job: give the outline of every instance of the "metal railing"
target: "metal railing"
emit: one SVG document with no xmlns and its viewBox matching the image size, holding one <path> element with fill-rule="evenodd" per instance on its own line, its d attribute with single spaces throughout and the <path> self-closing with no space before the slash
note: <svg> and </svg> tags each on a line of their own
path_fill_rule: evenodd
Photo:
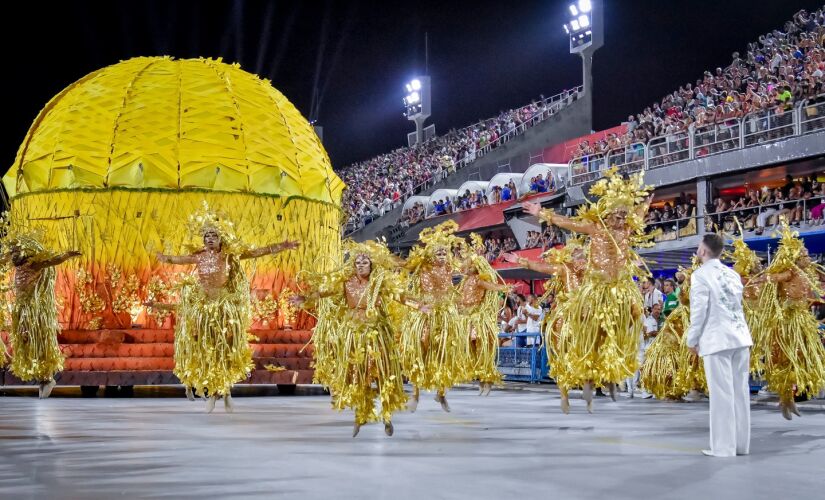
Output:
<svg viewBox="0 0 825 500">
<path fill-rule="evenodd" d="M 735 230 L 734 216 L 736 217 L 745 230 L 752 230 L 760 232 L 768 226 L 777 222 L 780 215 L 792 214 L 794 210 L 801 209 L 800 213 L 796 219 L 788 222 L 809 222 L 813 220 L 822 220 L 823 212 L 817 217 L 810 213 L 811 209 L 819 205 L 825 204 L 825 196 L 813 196 L 809 198 L 801 198 L 789 199 L 773 203 L 764 203 L 751 207 L 740 207 L 718 212 L 709 212 L 705 214 L 705 224 L 706 230 L 713 230 L 713 225 L 728 230 Z"/>
<path fill-rule="evenodd" d="M 629 145 L 609 150 L 606 154 L 589 155 L 578 159 L 577 163 L 571 163 L 572 167 L 570 171 L 572 185 L 580 184 L 600 178 L 607 169 L 615 167 L 621 172 L 627 174 L 633 173 L 644 169 L 645 161 L 645 148 L 643 143 L 634 143 Z"/>
<path fill-rule="evenodd" d="M 443 178 L 439 179 L 434 176 L 430 180 L 422 182 L 412 188 L 402 193 L 398 202 L 402 205 L 410 197 L 418 194 L 484 156 L 494 149 L 504 144 L 514 137 L 522 134 L 528 129 L 544 121 L 554 115 L 560 110 L 576 101 L 581 95 L 583 91 L 583 85 L 570 89 L 538 101 L 539 108 L 529 121 L 525 121 L 512 130 L 507 131 L 497 138 L 484 146 L 466 154 L 463 158 L 459 159 Z M 347 236 L 386 214 L 374 213 L 351 220 L 346 223 L 344 229 L 344 236 Z M 465 131 L 485 124 L 499 117 L 493 117 L 463 128 L 459 132 Z M 534 105 L 532 103 L 518 108 L 518 113 Z M 398 206 L 394 204 L 390 211 Z M 430 140 L 436 140 L 441 137 L 437 137 Z"/>
<path fill-rule="evenodd" d="M 633 148 L 633 162 L 618 163 L 613 161 L 611 150 L 605 154 L 599 153 L 572 159 L 568 162 L 570 186 L 580 185 L 600 179 L 607 169 L 613 166 L 632 165 L 628 172 L 654 169 L 681 162 L 796 136 L 804 135 L 825 130 L 825 93 L 794 106 L 778 106 L 750 113 L 741 118 L 728 118 L 715 123 L 652 138 L 646 144 L 638 143 L 625 148 Z M 642 168 L 635 168 L 640 162 Z"/>
</svg>

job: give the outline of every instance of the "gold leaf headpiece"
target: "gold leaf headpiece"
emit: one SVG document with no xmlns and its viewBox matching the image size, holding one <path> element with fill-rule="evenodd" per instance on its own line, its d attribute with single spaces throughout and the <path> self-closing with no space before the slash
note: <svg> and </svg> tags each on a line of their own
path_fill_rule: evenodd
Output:
<svg viewBox="0 0 825 500">
<path fill-rule="evenodd" d="M 223 213 L 210 209 L 209 204 L 204 200 L 200 209 L 190 215 L 187 223 L 190 239 L 194 240 L 204 235 L 208 232 L 216 232 L 220 238 L 223 250 L 228 253 L 236 253 L 244 250 L 235 230 L 234 223 Z"/>
<path fill-rule="evenodd" d="M 780 216 L 780 240 L 778 249 L 771 263 L 771 272 L 778 272 L 794 268 L 800 256 L 807 252 L 803 241 L 799 236 L 798 232 L 790 229 L 787 220 L 784 216 Z"/>
<path fill-rule="evenodd" d="M 352 240 L 344 240 L 343 245 L 344 253 L 347 257 L 347 262 L 354 264 L 356 257 L 363 255 L 367 256 L 370 260 L 374 268 L 379 267 L 390 269 L 397 267 L 399 263 L 399 259 L 391 253 L 384 240 L 373 240 L 361 242 L 356 242 Z"/>
<path fill-rule="evenodd" d="M 0 215 L 0 234 L 2 238 L 3 253 L 0 259 L 4 261 L 10 259 L 12 251 L 22 254 L 25 257 L 32 257 L 46 250 L 41 242 L 43 239 L 43 231 L 30 228 L 18 223 L 12 223 L 11 214 L 7 211 Z"/>
</svg>

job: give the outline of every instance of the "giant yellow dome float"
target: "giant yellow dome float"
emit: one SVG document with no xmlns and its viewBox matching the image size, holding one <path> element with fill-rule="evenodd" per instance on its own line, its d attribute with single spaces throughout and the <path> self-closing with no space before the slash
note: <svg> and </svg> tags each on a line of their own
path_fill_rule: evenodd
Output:
<svg viewBox="0 0 825 500">
<path fill-rule="evenodd" d="M 176 274 L 189 269 L 157 264 L 155 252 L 182 253 L 192 241 L 186 230 L 187 217 L 205 203 L 230 217 L 243 241 L 255 246 L 293 238 L 301 242 L 301 249 L 247 263 L 253 289 L 262 300 L 276 301 L 281 290 L 291 286 L 301 270 L 336 263 L 340 250 L 340 199 L 344 185 L 333 171 L 328 157 L 311 125 L 268 81 L 219 60 L 199 59 L 178 60 L 168 57 L 138 57 L 92 72 L 56 95 L 36 117 L 3 181 L 11 201 L 11 222 L 40 230 L 47 246 L 55 250 L 80 249 L 84 256 L 61 267 L 57 285 L 62 300 L 61 323 L 67 328 L 122 327 L 140 299 L 168 294 Z"/>
</svg>

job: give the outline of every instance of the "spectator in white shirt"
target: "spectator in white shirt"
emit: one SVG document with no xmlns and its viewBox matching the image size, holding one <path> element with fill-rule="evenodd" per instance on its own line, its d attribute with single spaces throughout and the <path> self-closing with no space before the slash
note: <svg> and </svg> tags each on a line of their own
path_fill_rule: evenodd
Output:
<svg viewBox="0 0 825 500">
<path fill-rule="evenodd" d="M 528 295 L 526 303 L 524 307 L 524 313 L 527 319 L 525 331 L 529 334 L 537 334 L 540 340 L 541 323 L 543 312 L 536 296 L 532 294 Z M 540 343 L 540 341 L 536 341 L 536 337 L 528 337 L 526 340 L 527 345 L 531 345 Z"/>
<path fill-rule="evenodd" d="M 664 294 L 655 287 L 655 280 L 653 277 L 649 277 L 642 283 L 642 292 L 644 300 L 644 307 L 648 310 L 652 310 L 653 305 L 656 304 L 663 305 L 664 301 Z"/>
</svg>

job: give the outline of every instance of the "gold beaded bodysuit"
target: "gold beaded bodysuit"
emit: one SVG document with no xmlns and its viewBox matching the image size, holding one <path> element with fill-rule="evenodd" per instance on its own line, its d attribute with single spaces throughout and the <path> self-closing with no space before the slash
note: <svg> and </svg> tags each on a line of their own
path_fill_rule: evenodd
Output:
<svg viewBox="0 0 825 500">
<path fill-rule="evenodd" d="M 765 272 L 767 276 L 760 298 L 757 323 L 764 330 L 757 334 L 752 356 L 757 358 L 755 368 L 767 383 L 769 389 L 779 394 L 781 406 L 794 407 L 794 395 L 816 395 L 825 385 L 825 349 L 818 329 L 819 325 L 810 309 L 811 300 L 822 295 L 819 283 L 819 267 L 811 262 L 803 243 L 796 233 L 791 231 L 783 219 L 782 239 L 773 260 Z"/>
<path fill-rule="evenodd" d="M 643 300 L 634 278 L 648 275 L 636 265 L 640 260 L 631 245 L 643 246 L 651 239 L 644 231 L 644 219 L 648 203 L 641 201 L 647 196 L 649 188 L 642 186 L 641 177 L 637 175 L 625 182 L 614 170 L 609 170 L 605 178 L 596 183 L 589 194 L 599 196 L 598 202 L 589 202 L 576 217 L 558 216 L 550 210 L 541 210 L 539 218 L 549 223 L 589 237 L 589 260 L 582 284 L 571 295 L 564 309 L 562 337 L 565 343 L 564 359 L 570 386 L 588 383 L 618 383 L 634 374 L 638 366 L 639 333 L 642 329 Z"/>
<path fill-rule="evenodd" d="M 498 284 L 499 279 L 498 275 L 483 255 L 478 255 L 476 248 L 471 248 L 466 264 L 472 268 L 472 273 L 464 277 L 459 287 L 459 313 L 464 322 L 463 331 L 467 344 L 466 348 L 468 365 L 465 369 L 465 377 L 468 381 L 477 379 L 482 384 L 496 384 L 501 382 L 501 375 L 497 368 L 498 332 L 497 314 L 499 309 L 499 291 L 507 288 Z"/>
<path fill-rule="evenodd" d="M 679 304 L 666 319 L 659 333 L 652 341 L 645 354 L 645 360 L 641 370 L 640 382 L 642 387 L 659 399 L 680 399 L 693 389 L 706 391 L 707 385 L 702 359 L 689 350 L 685 343 L 684 334 L 690 324 L 690 312 L 689 295 L 691 274 L 700 266 L 698 259 L 690 269 L 683 270 L 685 277 L 679 296 Z"/>
<path fill-rule="evenodd" d="M 344 244 L 350 257 L 341 271 L 312 277 L 313 297 L 307 307 L 315 306 L 318 321 L 313 332 L 316 362 L 315 380 L 329 388 L 332 398 L 332 407 L 338 410 L 352 408 L 355 413 L 355 422 L 359 425 L 380 420 L 388 423 L 393 413 L 405 408 L 407 397 L 404 391 L 400 354 L 396 341 L 396 333 L 386 307 L 393 301 L 403 300 L 404 287 L 395 270 L 386 247 L 377 242 L 351 243 Z M 371 264 L 370 276 L 365 279 L 356 275 L 353 264 L 357 255 L 369 255 Z M 375 399 L 381 402 L 380 412 L 376 410 Z"/>
<path fill-rule="evenodd" d="M 401 329 L 402 361 L 405 374 L 416 388 L 427 390 L 438 390 L 441 395 L 450 387 L 466 379 L 465 370 L 469 365 L 466 336 L 463 330 L 464 323 L 457 311 L 458 294 L 452 280 L 453 272 L 458 268 L 451 251 L 452 244 L 459 246 L 463 243 L 452 235 L 454 223 L 423 230 L 419 238 L 426 244 L 412 250 L 407 266 L 412 269 L 409 288 L 411 294 L 417 297 L 430 308 L 429 312 L 411 310 L 403 320 Z M 442 255 L 449 254 L 444 263 L 438 265 L 436 256 L 440 251 Z"/>
<path fill-rule="evenodd" d="M 175 374 L 185 386 L 192 387 L 197 394 L 224 395 L 230 391 L 232 385 L 247 378 L 253 369 L 252 354 L 249 344 L 248 332 L 251 322 L 249 287 L 238 255 L 205 249 L 192 255 L 196 268 L 197 280 L 187 279 L 181 283 L 175 339 Z"/>
<path fill-rule="evenodd" d="M 64 358 L 59 348 L 58 337 L 57 307 L 55 296 L 55 286 L 56 272 L 53 266 L 35 270 L 33 264 L 39 259 L 45 260 L 50 257 L 46 251 L 33 257 L 25 264 L 16 268 L 14 277 L 15 299 L 12 311 L 12 325 L 9 337 L 13 353 L 10 369 L 15 376 L 24 381 L 44 381 L 51 380 L 55 374 L 63 369 Z"/>
</svg>

